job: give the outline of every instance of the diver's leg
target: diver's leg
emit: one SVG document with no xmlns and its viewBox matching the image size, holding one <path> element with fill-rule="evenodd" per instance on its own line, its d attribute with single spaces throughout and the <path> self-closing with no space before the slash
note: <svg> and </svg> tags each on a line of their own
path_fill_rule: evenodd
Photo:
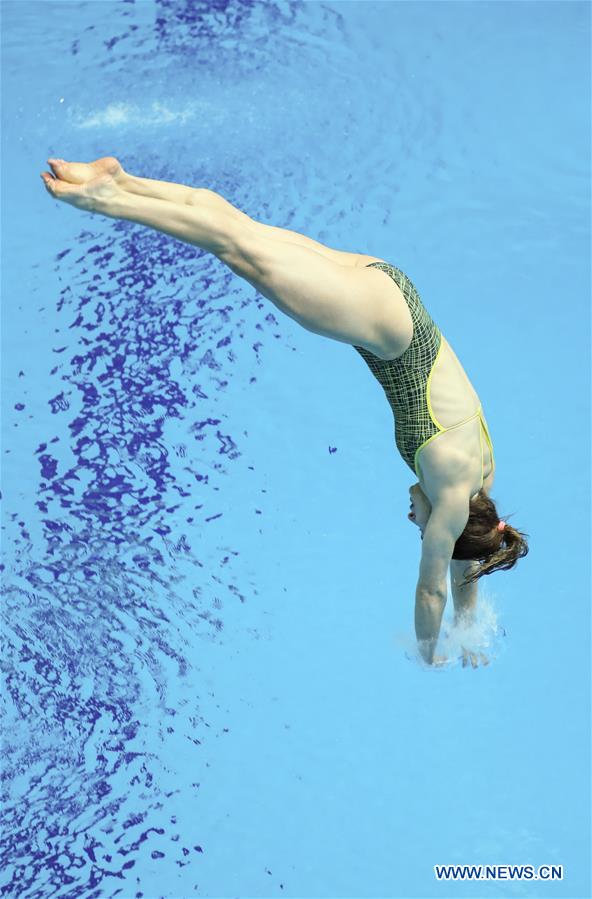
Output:
<svg viewBox="0 0 592 899">
<path fill-rule="evenodd" d="M 127 173 L 115 157 L 103 157 L 91 163 L 66 162 L 65 160 L 48 160 L 54 173 L 59 178 L 68 182 L 81 184 L 96 178 L 98 174 L 105 173 L 111 174 L 121 188 L 127 192 L 140 196 L 168 201 L 183 205 L 190 205 L 196 202 L 196 191 L 199 191 L 199 203 L 220 207 L 222 202 L 230 206 L 219 194 L 187 185 L 136 176 Z M 264 235 L 285 242 L 302 246 L 312 250 L 339 264 L 349 266 L 357 266 L 366 264 L 373 258 L 359 253 L 337 250 L 296 231 L 255 221 L 233 206 L 234 211 L 259 227 Z"/>
<path fill-rule="evenodd" d="M 220 205 L 220 201 L 227 203 L 218 193 L 171 182 L 144 178 L 126 174 L 121 183 L 125 190 L 140 196 L 156 198 L 184 204 L 191 204 L 197 202 L 196 191 L 200 193 L 199 202 L 214 205 Z M 359 266 L 371 258 L 359 253 L 337 250 L 296 231 L 259 222 L 247 216 L 236 207 L 232 207 L 242 216 L 249 219 L 251 226 L 255 224 L 264 236 L 288 243 L 299 245 L 314 251 L 338 264 L 348 266 Z"/>
<path fill-rule="evenodd" d="M 339 264 L 349 266 L 357 266 L 372 258 L 358 253 L 338 250 L 327 246 L 299 232 L 286 228 L 269 225 L 250 218 L 251 224 L 255 223 L 261 230 L 262 234 L 287 243 L 296 244 L 312 250 Z M 126 174 L 121 183 L 123 188 L 127 191 L 142 196 L 156 198 L 184 204 L 190 204 L 195 202 L 195 191 L 200 189 L 167 181 L 162 181 Z M 220 195 L 210 191 L 202 192 L 200 202 L 220 203 Z"/>
<path fill-rule="evenodd" d="M 375 268 L 342 266 L 309 248 L 278 239 L 214 192 L 195 188 L 191 203 L 182 205 L 129 193 L 121 188 L 114 178 L 106 174 L 81 185 L 54 179 L 46 172 L 42 176 L 50 195 L 84 210 L 145 225 L 214 254 L 235 273 L 246 280 L 284 312 L 310 331 L 347 343 L 363 346 L 383 358 L 392 358 L 397 324 L 394 320 L 393 286 L 390 278 Z"/>
</svg>

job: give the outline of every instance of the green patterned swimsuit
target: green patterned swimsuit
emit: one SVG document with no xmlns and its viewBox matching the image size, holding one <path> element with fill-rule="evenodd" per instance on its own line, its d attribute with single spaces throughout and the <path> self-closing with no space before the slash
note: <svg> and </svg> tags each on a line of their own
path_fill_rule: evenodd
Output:
<svg viewBox="0 0 592 899">
<path fill-rule="evenodd" d="M 396 444 L 403 459 L 420 480 L 417 463 L 418 453 L 430 440 L 447 429 L 438 424 L 431 408 L 429 389 L 430 376 L 442 344 L 442 333 L 425 308 L 413 283 L 401 270 L 388 263 L 377 262 L 369 264 L 388 273 L 401 290 L 410 311 L 413 325 L 413 338 L 407 350 L 399 357 L 393 360 L 382 360 L 363 347 L 355 346 L 383 388 L 394 415 Z M 479 408 L 473 417 L 480 415 L 486 436 L 493 453 L 488 431 Z"/>
</svg>

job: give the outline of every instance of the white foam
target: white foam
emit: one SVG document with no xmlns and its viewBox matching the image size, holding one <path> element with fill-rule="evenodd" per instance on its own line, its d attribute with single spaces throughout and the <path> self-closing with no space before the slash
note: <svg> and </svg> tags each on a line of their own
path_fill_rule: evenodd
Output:
<svg viewBox="0 0 592 899">
<path fill-rule="evenodd" d="M 477 608 L 471 623 L 461 622 L 455 625 L 453 620 L 443 624 L 437 652 L 452 660 L 461 661 L 464 650 L 478 654 L 483 653 L 489 662 L 499 654 L 501 640 L 505 635 L 505 629 L 498 623 L 498 615 L 491 597 L 487 595 L 481 594 L 478 599 Z"/>
<path fill-rule="evenodd" d="M 92 112 L 72 111 L 72 118 L 73 126 L 81 129 L 100 128 L 113 128 L 125 125 L 136 126 L 155 126 L 174 123 L 185 123 L 196 116 L 196 104 L 188 105 L 180 109 L 175 109 L 160 101 L 154 101 L 149 107 L 142 107 L 127 103 L 112 103 L 103 108 Z"/>
<path fill-rule="evenodd" d="M 471 623 L 462 622 L 455 624 L 452 614 L 443 618 L 442 625 L 435 655 L 444 658 L 438 665 L 427 666 L 420 653 L 415 635 L 408 632 L 395 635 L 395 644 L 402 649 L 406 657 L 411 661 L 422 666 L 440 670 L 462 664 L 465 653 L 475 653 L 479 659 L 479 665 L 483 664 L 480 654 L 490 663 L 499 656 L 502 646 L 502 641 L 506 634 L 505 628 L 499 622 L 499 618 L 493 598 L 480 586 L 479 596 L 475 613 Z M 450 594 L 446 610 L 453 609 Z"/>
</svg>

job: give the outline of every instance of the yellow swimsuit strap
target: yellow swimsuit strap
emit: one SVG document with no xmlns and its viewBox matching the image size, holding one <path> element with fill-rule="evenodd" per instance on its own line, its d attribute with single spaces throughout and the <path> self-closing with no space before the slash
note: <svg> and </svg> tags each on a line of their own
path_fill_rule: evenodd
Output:
<svg viewBox="0 0 592 899">
<path fill-rule="evenodd" d="M 435 425 L 439 429 L 437 433 L 433 435 L 419 446 L 416 451 L 414 459 L 415 471 L 418 477 L 420 477 L 418 469 L 419 465 L 418 458 L 420 451 L 431 442 L 442 434 L 460 427 L 476 418 L 481 412 L 481 405 L 477 410 L 477 411 L 465 419 L 450 427 L 443 427 L 436 419 L 431 409 L 431 405 L 429 405 L 431 418 Z M 483 472 L 483 463 L 482 465 L 482 474 Z"/>
<path fill-rule="evenodd" d="M 482 413 L 482 406 L 479 407 L 480 420 L 482 427 L 480 430 L 481 450 L 482 456 L 482 486 L 483 484 L 483 455 L 482 432 L 484 430 L 491 454 L 491 463 L 492 461 L 491 470 L 493 471 L 495 466 L 495 462 L 493 446 L 487 425 Z"/>
<path fill-rule="evenodd" d="M 484 479 L 484 464 L 483 441 L 483 430 L 490 449 L 492 462 L 492 471 L 494 466 L 494 453 L 491 439 L 486 422 L 484 421 L 482 406 L 481 403 L 475 413 L 456 425 L 444 430 L 451 430 L 461 426 L 472 420 L 478 416 L 480 420 L 479 435 L 480 439 L 481 461 L 482 474 L 481 483 L 481 488 L 483 487 Z"/>
</svg>

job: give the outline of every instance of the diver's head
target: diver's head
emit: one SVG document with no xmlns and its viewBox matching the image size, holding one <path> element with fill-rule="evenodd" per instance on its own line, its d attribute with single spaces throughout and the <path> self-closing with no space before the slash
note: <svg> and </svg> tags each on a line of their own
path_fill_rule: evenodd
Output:
<svg viewBox="0 0 592 899">
<path fill-rule="evenodd" d="M 516 529 L 506 521 L 502 524 L 494 502 L 483 489 L 482 489 L 469 500 L 469 517 L 463 533 L 457 539 L 452 556 L 453 559 L 478 561 L 481 565 L 468 567 L 465 584 L 498 570 L 506 570 L 512 568 L 519 559 L 527 555 L 529 548 L 526 539 L 528 535 Z M 410 499 L 410 510 L 407 518 L 420 529 L 422 541 L 427 522 L 431 513 L 431 503 L 417 482 L 409 489 Z"/>
<path fill-rule="evenodd" d="M 498 570 L 507 570 L 513 567 L 519 559 L 527 555 L 529 548 L 526 540 L 527 534 L 516 529 L 506 521 L 501 521 L 494 502 L 482 488 L 469 502 L 469 517 L 463 533 L 457 538 L 452 557 L 453 559 L 478 561 L 481 565 L 472 567 L 470 573 L 465 573 L 465 584 Z"/>
</svg>

